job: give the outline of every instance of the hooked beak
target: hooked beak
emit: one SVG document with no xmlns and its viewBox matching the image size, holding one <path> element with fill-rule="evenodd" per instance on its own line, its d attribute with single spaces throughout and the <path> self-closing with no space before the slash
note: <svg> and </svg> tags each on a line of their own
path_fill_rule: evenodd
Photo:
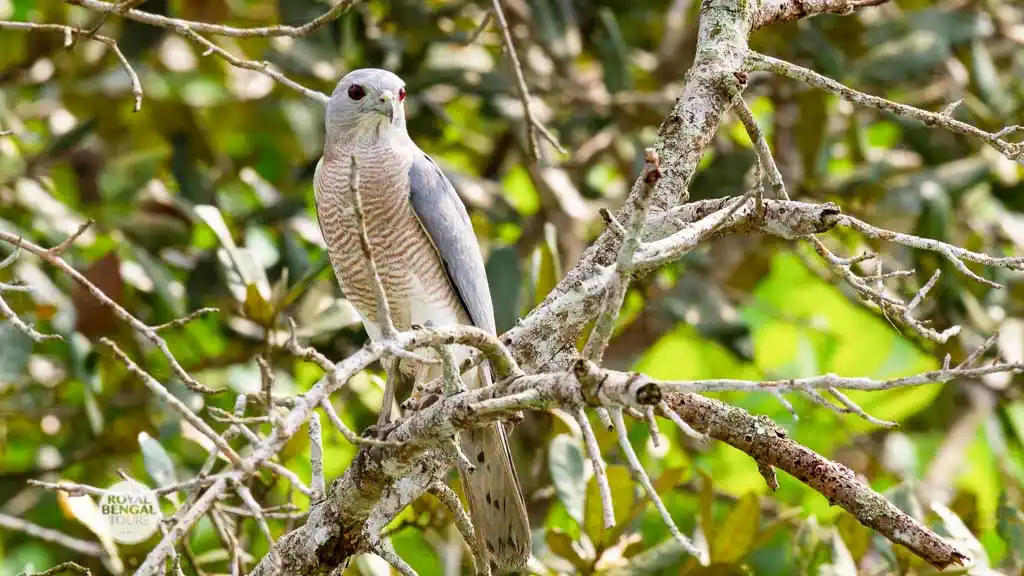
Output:
<svg viewBox="0 0 1024 576">
<path fill-rule="evenodd" d="M 378 110 L 388 117 L 389 123 L 393 123 L 396 115 L 396 103 L 395 95 L 390 91 L 385 91 L 381 94 L 378 106 Z"/>
</svg>

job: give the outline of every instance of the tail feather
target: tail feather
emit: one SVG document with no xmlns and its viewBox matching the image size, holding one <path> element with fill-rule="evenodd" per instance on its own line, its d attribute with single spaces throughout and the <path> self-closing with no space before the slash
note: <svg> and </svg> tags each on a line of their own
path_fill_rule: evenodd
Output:
<svg viewBox="0 0 1024 576">
<path fill-rule="evenodd" d="M 471 473 L 460 461 L 459 472 L 477 539 L 486 547 L 494 568 L 500 571 L 516 571 L 525 566 L 531 553 L 531 536 L 526 507 L 503 425 L 499 421 L 485 427 L 460 433 L 461 448 L 476 468 Z M 489 366 L 484 364 L 463 375 L 470 389 L 490 384 Z"/>
</svg>

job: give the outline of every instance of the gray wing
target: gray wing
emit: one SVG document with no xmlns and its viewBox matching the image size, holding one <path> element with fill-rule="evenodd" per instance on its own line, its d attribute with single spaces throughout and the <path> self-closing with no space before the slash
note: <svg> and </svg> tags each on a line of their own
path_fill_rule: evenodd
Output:
<svg viewBox="0 0 1024 576">
<path fill-rule="evenodd" d="M 451 183 L 432 159 L 418 148 L 409 175 L 411 204 L 415 213 L 442 260 L 448 277 L 475 326 L 496 334 L 493 308 L 483 259 L 466 209 Z"/>
</svg>

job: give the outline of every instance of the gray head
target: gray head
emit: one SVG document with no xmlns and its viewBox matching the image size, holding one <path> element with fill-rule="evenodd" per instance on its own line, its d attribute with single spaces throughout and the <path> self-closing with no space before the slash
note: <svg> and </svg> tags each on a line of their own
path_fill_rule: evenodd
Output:
<svg viewBox="0 0 1024 576">
<path fill-rule="evenodd" d="M 404 134 L 405 130 L 405 118 L 403 101 L 405 97 L 405 82 L 392 72 L 383 69 L 365 68 L 351 71 L 340 80 L 333 92 L 327 105 L 326 128 L 329 140 L 345 134 L 356 137 L 357 133 L 375 133 L 384 127 L 394 127 Z"/>
</svg>

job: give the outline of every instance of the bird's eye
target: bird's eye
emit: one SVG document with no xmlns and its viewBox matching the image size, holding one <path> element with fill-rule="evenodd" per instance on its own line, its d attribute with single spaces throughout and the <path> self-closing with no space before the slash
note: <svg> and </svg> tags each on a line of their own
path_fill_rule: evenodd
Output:
<svg viewBox="0 0 1024 576">
<path fill-rule="evenodd" d="M 404 100 L 406 96 L 406 90 L 403 88 L 399 90 L 398 97 L 399 101 L 404 101 Z"/>
<path fill-rule="evenodd" d="M 353 84 L 348 88 L 347 92 L 349 96 L 352 100 L 361 100 L 365 95 L 365 91 L 363 87 L 357 84 Z"/>
</svg>

